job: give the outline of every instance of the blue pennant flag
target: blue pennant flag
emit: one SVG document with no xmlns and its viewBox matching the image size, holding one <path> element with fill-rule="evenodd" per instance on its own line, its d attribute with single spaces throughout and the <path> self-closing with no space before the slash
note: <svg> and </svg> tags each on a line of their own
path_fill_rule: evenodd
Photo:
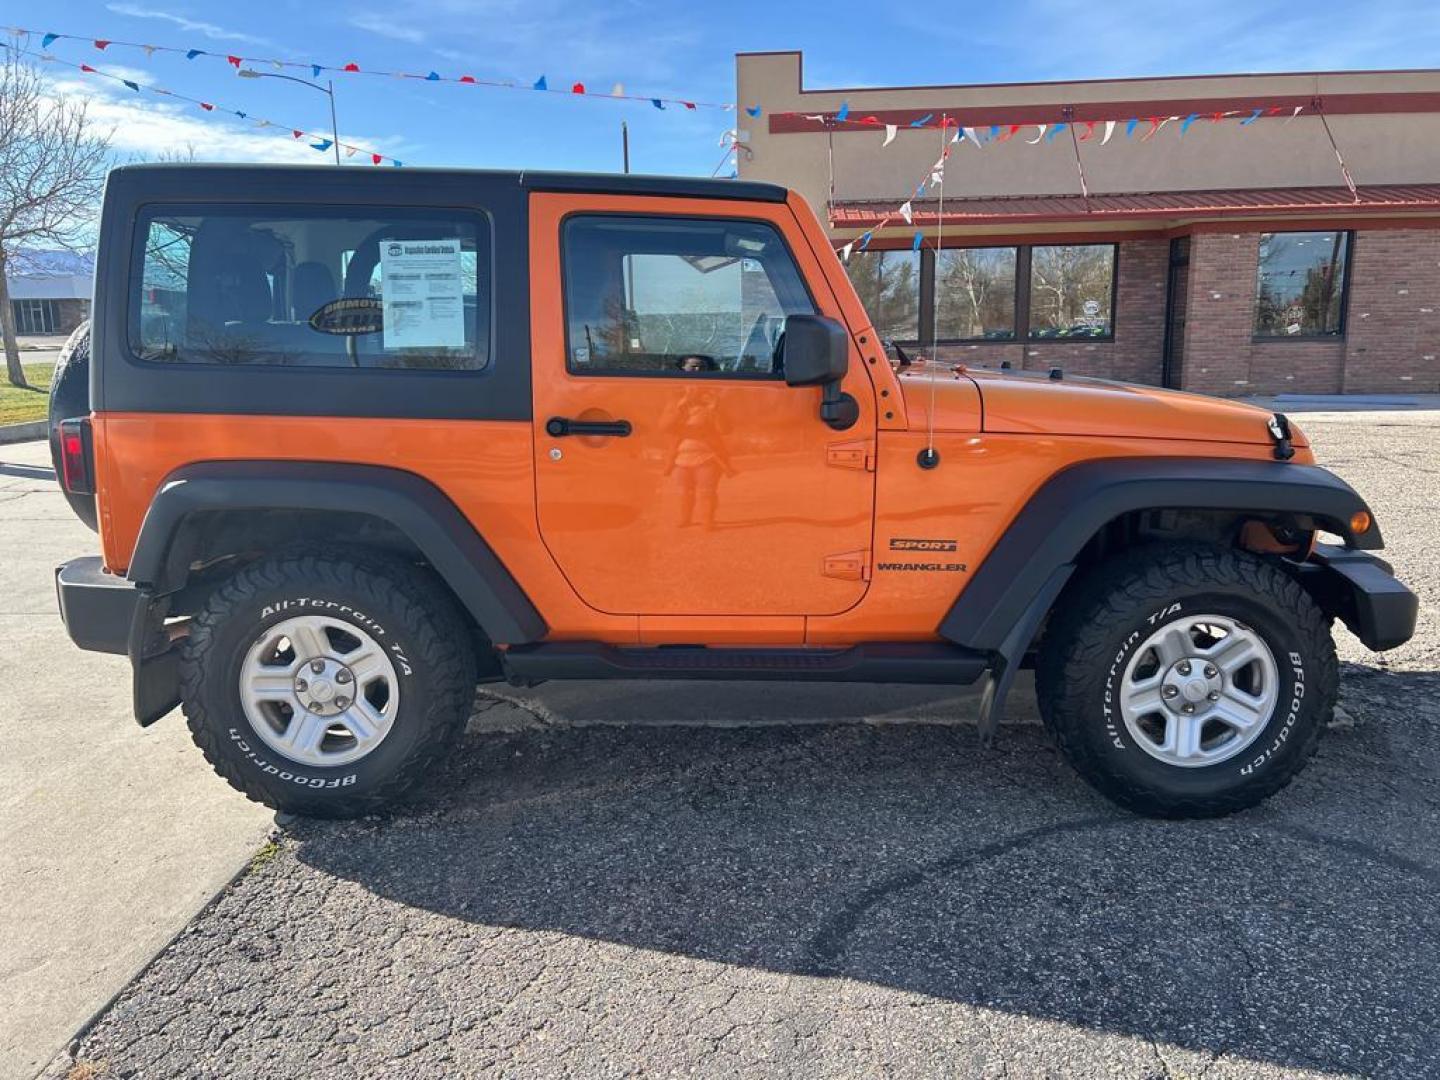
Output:
<svg viewBox="0 0 1440 1080">
<path fill-rule="evenodd" d="M 403 162 L 397 159 L 392 159 L 392 166 L 397 167 L 401 167 L 403 164 Z"/>
<path fill-rule="evenodd" d="M 870 242 L 873 234 L 867 230 L 860 238 L 858 244 L 859 250 L 865 250 Z"/>
<path fill-rule="evenodd" d="M 843 122 L 847 120 L 849 113 L 849 106 L 848 102 L 844 102 L 837 113 L 835 119 L 840 122 Z"/>
<path fill-rule="evenodd" d="M 1199 113 L 1192 113 L 1184 119 L 1180 126 L 1180 133 L 1183 135 L 1198 118 Z"/>
<path fill-rule="evenodd" d="M 438 73 L 432 70 L 427 74 L 426 79 L 428 81 L 440 81 L 440 77 Z"/>
<path fill-rule="evenodd" d="M 920 128 L 925 126 L 933 117 L 933 113 L 927 113 L 924 116 L 910 122 L 910 127 L 915 128 Z"/>
<path fill-rule="evenodd" d="M 923 196 L 925 188 L 923 180 L 916 188 L 916 197 Z"/>
<path fill-rule="evenodd" d="M 42 48 L 48 48 L 54 41 L 58 39 L 59 35 L 54 33 L 46 33 L 42 39 Z"/>
<path fill-rule="evenodd" d="M 127 79 L 120 80 L 130 89 L 138 93 L 141 88 L 137 83 Z"/>
<path fill-rule="evenodd" d="M 1047 142 L 1053 141 L 1056 136 L 1067 128 L 1068 124 L 1064 122 L 1060 122 L 1053 126 L 1045 136 Z"/>
<path fill-rule="evenodd" d="M 539 79 L 535 81 L 532 88 L 536 90 L 547 90 L 548 86 L 546 76 L 542 75 Z"/>
<path fill-rule="evenodd" d="M 1263 109 L 1259 108 L 1255 108 L 1249 117 L 1241 121 L 1241 126 L 1247 126 L 1253 123 L 1262 115 Z"/>
<path fill-rule="evenodd" d="M 311 63 L 312 77 L 318 78 L 322 70 L 322 65 Z"/>
<path fill-rule="evenodd" d="M 998 137 L 1001 131 L 1000 125 L 991 125 L 989 131 L 991 138 L 993 139 Z"/>
<path fill-rule="evenodd" d="M 333 144 L 332 140 L 324 139 L 319 142 L 311 145 L 312 149 L 323 152 L 329 150 Z"/>
<path fill-rule="evenodd" d="M 195 49 L 191 48 L 186 53 L 186 60 L 192 60 L 198 56 L 207 55 L 203 50 Z"/>
<path fill-rule="evenodd" d="M 918 251 L 921 249 L 923 236 L 919 230 L 915 232 L 912 244 L 912 251 Z"/>
<path fill-rule="evenodd" d="M 745 108 L 745 112 L 752 118 L 758 118 L 762 112 L 762 107 L 758 105 Z"/>
<path fill-rule="evenodd" d="M 661 99 L 651 99 L 651 102 L 654 107 L 659 110 L 665 110 L 665 105 Z"/>
<path fill-rule="evenodd" d="M 1125 133 L 1127 138 L 1131 137 L 1138 124 L 1138 118 L 1131 118 L 1126 125 Z"/>
<path fill-rule="evenodd" d="M 234 114 L 239 118 L 243 119 L 247 118 L 247 114 L 245 112 L 236 110 Z"/>
</svg>

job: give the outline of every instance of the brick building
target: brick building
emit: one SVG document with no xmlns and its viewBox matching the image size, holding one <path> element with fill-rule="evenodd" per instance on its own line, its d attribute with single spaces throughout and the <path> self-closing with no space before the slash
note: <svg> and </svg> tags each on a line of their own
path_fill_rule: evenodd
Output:
<svg viewBox="0 0 1440 1080">
<path fill-rule="evenodd" d="M 1440 71 L 1221 76 L 1031 84 L 814 90 L 804 88 L 799 52 L 737 55 L 738 101 L 763 103 L 761 116 L 740 115 L 739 175 L 797 188 L 814 204 L 838 248 L 856 241 L 847 265 L 882 335 L 977 365 L 1051 368 L 1219 394 L 1437 392 L 1440 382 Z M 950 147 L 942 209 L 937 186 L 915 191 L 944 146 Z M 944 119 L 970 130 L 958 144 L 939 126 Z M 1338 149 L 1356 186 L 1353 194 L 1339 167 Z M 911 224 L 896 212 L 908 199 Z"/>
</svg>

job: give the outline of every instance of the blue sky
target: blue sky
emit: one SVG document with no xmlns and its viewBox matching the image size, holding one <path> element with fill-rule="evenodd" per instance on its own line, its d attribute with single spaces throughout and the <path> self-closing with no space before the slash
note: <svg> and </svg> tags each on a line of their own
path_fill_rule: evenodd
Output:
<svg viewBox="0 0 1440 1080">
<path fill-rule="evenodd" d="M 707 3 L 582 3 L 564 0 L 256 0 L 247 3 L 153 0 L 7 0 L 1 22 L 42 30 L 256 56 L 513 80 L 526 87 L 543 73 L 552 87 L 583 81 L 590 89 L 622 82 L 629 93 L 722 102 L 732 100 L 735 51 L 803 49 L 807 87 L 985 82 L 1224 72 L 1440 66 L 1440 26 L 1433 3 L 1393 0 L 1371 2 L 1226 0 L 1191 7 L 1196 16 L 1173 17 L 1156 0 L 1014 0 L 1005 4 Z M 341 138 L 416 164 L 618 170 L 620 121 L 629 121 L 634 170 L 708 175 L 721 159 L 720 137 L 734 118 L 717 110 L 653 109 L 647 105 L 498 89 L 336 75 Z M 53 64 L 47 68 L 58 93 L 90 95 L 96 116 L 114 129 L 118 157 L 146 157 L 189 147 L 198 159 L 320 161 L 325 158 L 286 136 L 155 99 Z M 240 80 L 224 62 L 112 47 L 103 53 L 77 41 L 52 45 L 54 55 L 313 131 L 329 130 L 324 95 L 276 80 Z"/>
</svg>

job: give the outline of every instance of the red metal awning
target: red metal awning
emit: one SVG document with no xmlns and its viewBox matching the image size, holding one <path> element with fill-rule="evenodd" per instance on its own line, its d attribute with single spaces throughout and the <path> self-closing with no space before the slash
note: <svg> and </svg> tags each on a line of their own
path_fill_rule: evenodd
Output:
<svg viewBox="0 0 1440 1080">
<path fill-rule="evenodd" d="M 1236 189 L 1147 193 L 1114 193 L 1078 195 L 947 196 L 944 202 L 944 226 L 1064 223 L 1068 224 L 1151 220 L 1170 221 L 1221 220 L 1230 218 L 1440 212 L 1440 184 L 1362 186 L 1354 196 L 1344 186 Z M 837 200 L 829 205 L 830 224 L 836 228 L 874 228 L 889 217 L 891 225 L 900 223 L 895 200 Z M 938 200 L 916 200 L 912 202 L 914 228 L 937 226 Z"/>
</svg>

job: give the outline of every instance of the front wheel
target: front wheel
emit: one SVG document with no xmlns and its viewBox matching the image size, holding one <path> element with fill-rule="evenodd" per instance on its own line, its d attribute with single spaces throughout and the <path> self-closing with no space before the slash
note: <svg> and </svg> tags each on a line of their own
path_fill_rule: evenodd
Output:
<svg viewBox="0 0 1440 1080">
<path fill-rule="evenodd" d="M 412 786 L 464 729 L 477 678 L 470 634 L 452 599 L 427 572 L 399 560 L 366 552 L 282 555 L 249 564 L 216 591 L 194 620 L 182 651 L 182 705 L 193 737 L 217 772 L 248 797 L 280 810 L 315 816 L 345 817 L 373 810 Z"/>
<path fill-rule="evenodd" d="M 1069 761 L 1093 786 L 1117 803 L 1143 814 L 1164 817 L 1210 817 L 1253 806 L 1288 784 L 1310 758 L 1334 709 L 1338 667 L 1327 621 L 1308 594 L 1280 568 L 1248 553 L 1203 545 L 1171 546 L 1128 551 L 1122 558 L 1095 568 L 1064 601 L 1042 644 L 1036 682 L 1042 717 Z"/>
</svg>

